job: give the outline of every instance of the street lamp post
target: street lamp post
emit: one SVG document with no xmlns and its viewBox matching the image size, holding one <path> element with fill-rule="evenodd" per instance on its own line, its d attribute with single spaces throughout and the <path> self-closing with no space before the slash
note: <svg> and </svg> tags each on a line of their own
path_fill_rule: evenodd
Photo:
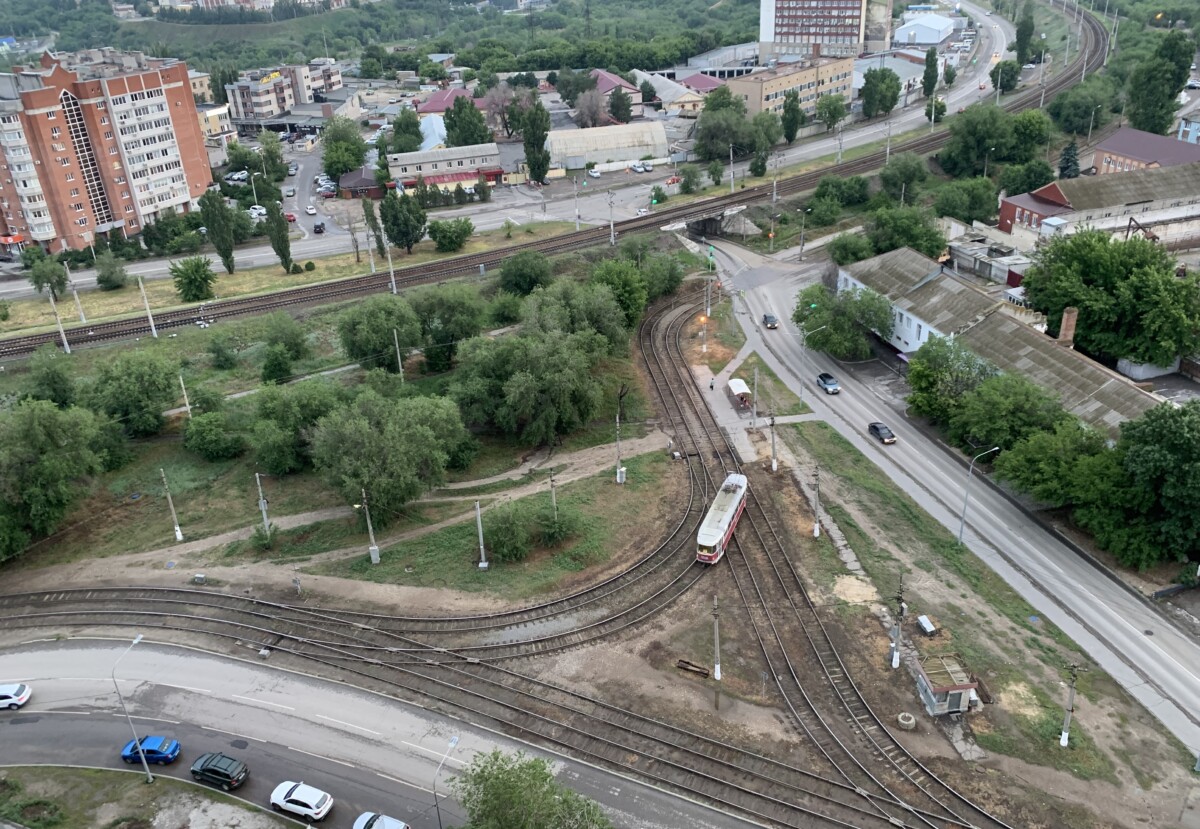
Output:
<svg viewBox="0 0 1200 829">
<path fill-rule="evenodd" d="M 1087 143 L 1090 145 L 1092 135 L 1092 131 L 1094 126 L 1094 120 L 1095 112 L 1104 105 L 1101 104 L 1094 107 L 1091 113 L 1089 121 L 1089 127 L 1087 139 Z"/>
<path fill-rule="evenodd" d="M 442 820 L 440 814 L 440 804 L 437 792 L 437 782 L 441 769 L 448 758 L 449 753 L 458 743 L 459 739 L 458 735 L 453 735 L 450 740 L 446 751 L 435 772 L 432 785 L 433 793 L 439 828 L 443 829 Z"/>
<path fill-rule="evenodd" d="M 967 511 L 969 496 L 969 489 L 972 477 L 973 467 L 977 460 L 989 454 L 999 451 L 1001 447 L 996 446 L 975 456 L 972 460 L 969 466 L 967 479 L 964 489 L 964 500 L 962 512 L 960 518 L 960 525 L 958 533 L 958 542 L 961 546 L 965 525 L 965 519 Z"/>
<path fill-rule="evenodd" d="M 800 329 L 801 351 L 800 365 L 803 370 L 804 357 L 807 351 L 807 338 L 808 334 L 824 330 L 827 326 L 824 325 L 809 331 L 801 324 Z M 800 382 L 798 398 L 803 404 L 803 382 Z"/>
<path fill-rule="evenodd" d="M 138 754 L 146 774 L 146 783 L 154 783 L 154 778 L 150 770 L 139 738 L 119 688 L 115 673 L 119 662 L 144 638 L 140 633 L 113 664 L 111 675 L 112 680 L 119 702 L 128 722 Z"/>
<path fill-rule="evenodd" d="M 1044 108 L 1045 92 L 1045 75 L 1046 33 L 1041 34 L 1042 45 L 1041 56 L 1039 64 L 1039 83 L 1041 87 L 1041 92 L 1039 108 Z"/>
<path fill-rule="evenodd" d="M 990 147 L 985 154 L 985 162 L 983 172 L 983 177 L 986 178 L 987 176 L 988 164 L 990 157 L 990 153 L 995 150 L 995 147 Z"/>
<path fill-rule="evenodd" d="M 806 217 L 808 212 L 811 212 L 811 208 L 807 208 L 802 211 L 799 211 L 801 216 L 801 228 L 799 246 L 799 256 L 798 261 L 803 261 L 804 245 L 805 239 Z"/>
</svg>

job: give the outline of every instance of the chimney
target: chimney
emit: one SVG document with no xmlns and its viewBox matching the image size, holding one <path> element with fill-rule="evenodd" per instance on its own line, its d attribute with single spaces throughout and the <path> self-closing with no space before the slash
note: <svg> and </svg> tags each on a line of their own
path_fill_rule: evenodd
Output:
<svg viewBox="0 0 1200 829">
<path fill-rule="evenodd" d="M 1077 322 L 1078 312 L 1078 308 L 1072 306 L 1064 309 L 1057 340 L 1059 344 L 1065 348 L 1073 348 L 1073 344 Z"/>
</svg>

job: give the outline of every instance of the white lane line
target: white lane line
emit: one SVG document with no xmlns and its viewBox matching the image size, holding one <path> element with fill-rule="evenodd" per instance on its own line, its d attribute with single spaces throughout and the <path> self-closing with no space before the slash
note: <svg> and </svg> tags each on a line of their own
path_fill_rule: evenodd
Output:
<svg viewBox="0 0 1200 829">
<path fill-rule="evenodd" d="M 246 735 L 235 732 L 231 732 L 220 729 L 202 725 L 201 729 L 212 731 L 218 733 L 225 734 L 239 738 L 256 741 L 262 743 L 266 743 L 266 740 L 259 738 Z"/>
<path fill-rule="evenodd" d="M 441 749 L 428 748 L 424 746 L 405 741 L 400 741 L 402 745 L 408 746 L 424 752 L 431 755 L 440 757 L 444 754 L 445 750 Z M 465 761 L 452 757 L 446 756 L 446 762 L 451 763 L 456 763 L 460 765 L 464 765 Z"/>
<path fill-rule="evenodd" d="M 360 726 L 354 724 L 318 714 L 316 717 L 351 728 L 357 729 L 375 735 L 379 735 L 382 733 Z"/>
<path fill-rule="evenodd" d="M 85 711 L 55 710 L 39 710 L 34 713 L 41 714 L 57 714 L 80 715 L 89 715 L 93 712 Z"/>
<path fill-rule="evenodd" d="M 400 780 L 391 776 L 377 772 L 375 772 L 377 776 L 389 781 L 399 784 L 404 785 L 409 785 L 404 781 Z"/>
<path fill-rule="evenodd" d="M 58 681 L 72 681 L 95 682 L 111 682 L 111 678 L 78 677 L 57 677 Z"/>
<path fill-rule="evenodd" d="M 351 768 L 356 768 L 352 764 L 325 756 L 306 751 L 292 746 L 288 746 L 289 749 L 312 757 L 335 763 Z"/>
<path fill-rule="evenodd" d="M 295 708 L 270 701 L 264 700 L 233 694 L 232 697 L 252 702 L 270 705 L 291 711 L 295 711 Z"/>
<path fill-rule="evenodd" d="M 150 722 L 161 722 L 176 725 L 180 724 L 180 721 L 176 721 L 159 718 L 134 715 L 129 715 L 129 719 L 149 721 Z M 111 715 L 118 718 L 122 718 L 126 715 L 119 713 L 112 713 Z"/>
<path fill-rule="evenodd" d="M 154 683 L 162 686 L 175 688 L 192 691 L 205 694 L 213 694 L 211 690 L 189 686 L 177 685 L 166 683 Z"/>
</svg>

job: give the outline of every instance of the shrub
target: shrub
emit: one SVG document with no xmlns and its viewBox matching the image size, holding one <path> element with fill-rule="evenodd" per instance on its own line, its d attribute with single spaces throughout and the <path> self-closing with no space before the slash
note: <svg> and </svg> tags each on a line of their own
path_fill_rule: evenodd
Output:
<svg viewBox="0 0 1200 829">
<path fill-rule="evenodd" d="M 187 424 L 184 436 L 184 447 L 211 462 L 229 459 L 241 454 L 244 447 L 240 435 L 231 433 L 227 419 L 223 413 L 209 412 L 192 417 Z"/>
<path fill-rule="evenodd" d="M 237 364 L 237 354 L 228 335 L 219 332 L 211 337 L 208 348 L 213 368 L 220 370 L 226 370 L 234 368 Z"/>
<path fill-rule="evenodd" d="M 299 263 L 293 262 L 291 266 L 290 273 L 293 274 L 299 274 L 303 273 L 303 268 Z"/>
<path fill-rule="evenodd" d="M 577 512 L 561 508 L 557 511 L 557 517 L 551 504 L 546 504 L 537 516 L 540 544 L 545 547 L 554 547 L 579 534 L 582 523 L 581 517 Z"/>
<path fill-rule="evenodd" d="M 256 524 L 253 532 L 249 540 L 250 547 L 259 552 L 264 552 L 272 549 L 275 536 L 277 532 L 277 528 L 272 522 L 267 530 L 260 524 Z"/>
<path fill-rule="evenodd" d="M 262 381 L 266 383 L 278 383 L 286 380 L 292 376 L 292 359 L 286 347 L 281 344 L 273 344 L 268 348 L 261 375 Z"/>
<path fill-rule="evenodd" d="M 523 509 L 516 503 L 509 504 L 489 511 L 484 518 L 484 532 L 485 544 L 491 558 L 497 562 L 516 562 L 525 559 L 531 548 L 529 532 Z"/>
<path fill-rule="evenodd" d="M 287 351 L 291 360 L 300 360 L 307 356 L 309 352 L 305 331 L 297 321 L 284 311 L 276 311 L 267 316 L 264 321 L 265 327 L 264 341 L 269 345 L 282 345 Z"/>
<path fill-rule="evenodd" d="M 304 271 L 309 272 L 315 271 L 316 267 L 315 263 L 311 260 L 304 263 Z"/>
<path fill-rule="evenodd" d="M 492 323 L 498 326 L 505 326 L 515 324 L 521 320 L 522 297 L 510 292 L 502 290 L 496 293 L 491 302 L 489 310 L 489 317 Z"/>
<path fill-rule="evenodd" d="M 224 396 L 219 391 L 207 386 L 201 386 L 190 393 L 190 404 L 194 415 L 198 413 L 210 413 L 220 411 L 223 407 L 225 400 Z"/>
</svg>

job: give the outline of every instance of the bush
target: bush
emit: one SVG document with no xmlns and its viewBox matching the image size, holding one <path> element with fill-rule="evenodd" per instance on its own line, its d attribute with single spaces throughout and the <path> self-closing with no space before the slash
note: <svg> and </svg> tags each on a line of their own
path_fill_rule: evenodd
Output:
<svg viewBox="0 0 1200 829">
<path fill-rule="evenodd" d="M 211 462 L 234 458 L 241 454 L 244 448 L 240 435 L 230 433 L 229 424 L 225 415 L 216 411 L 194 416 L 188 421 L 184 436 L 184 447 Z"/>
<path fill-rule="evenodd" d="M 315 271 L 316 267 L 315 263 L 311 260 L 304 263 L 304 271 L 309 272 Z"/>
<path fill-rule="evenodd" d="M 292 359 L 286 347 L 281 344 L 273 344 L 268 348 L 261 375 L 263 383 L 277 383 L 285 381 L 292 376 Z"/>
<path fill-rule="evenodd" d="M 286 349 L 291 360 L 300 360 L 308 355 L 309 349 L 305 332 L 301 325 L 292 317 L 284 311 L 276 311 L 267 316 L 264 321 L 265 329 L 264 341 L 269 345 L 281 345 Z"/>
<path fill-rule="evenodd" d="M 250 547 L 258 552 L 265 552 L 272 549 L 275 536 L 277 532 L 277 527 L 272 523 L 268 525 L 269 529 L 265 529 L 261 524 L 256 524 L 253 532 L 249 540 Z"/>
<path fill-rule="evenodd" d="M 500 326 L 507 326 L 519 322 L 521 318 L 522 298 L 514 293 L 501 290 L 492 299 L 489 310 L 489 317 L 493 324 Z"/>
<path fill-rule="evenodd" d="M 510 257 L 503 262 L 500 274 L 500 286 L 502 290 L 522 296 L 528 295 L 537 287 L 549 284 L 553 279 L 550 262 L 544 254 L 536 251 L 525 251 Z"/>
<path fill-rule="evenodd" d="M 485 545 L 491 558 L 498 563 L 523 561 L 531 550 L 530 536 L 523 509 L 516 503 L 509 504 L 489 511 L 483 518 Z"/>
<path fill-rule="evenodd" d="M 211 359 L 213 368 L 220 370 L 228 370 L 234 368 L 237 364 L 237 354 L 228 335 L 221 333 L 213 335 L 209 342 L 208 349 Z"/>
<path fill-rule="evenodd" d="M 7 300 L 0 300 L 0 321 L 6 321 L 9 319 L 11 311 L 11 302 Z"/>
<path fill-rule="evenodd" d="M 219 411 L 223 408 L 225 397 L 219 391 L 207 386 L 202 386 L 191 392 L 189 401 L 194 415 L 198 413 L 211 413 Z"/>
<path fill-rule="evenodd" d="M 293 262 L 290 269 L 290 274 L 299 274 L 303 273 L 303 268 L 299 263 Z"/>
<path fill-rule="evenodd" d="M 579 534 L 582 523 L 581 516 L 575 512 L 561 507 L 558 511 L 556 518 L 552 504 L 546 504 L 537 517 L 540 544 L 545 547 L 555 547 Z"/>
</svg>

